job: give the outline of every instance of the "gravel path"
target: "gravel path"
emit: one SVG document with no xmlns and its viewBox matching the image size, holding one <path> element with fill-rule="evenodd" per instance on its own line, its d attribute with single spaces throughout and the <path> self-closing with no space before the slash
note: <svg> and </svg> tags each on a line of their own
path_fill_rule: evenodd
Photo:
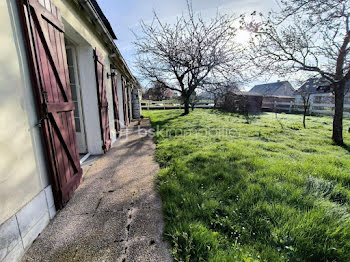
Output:
<svg viewBox="0 0 350 262">
<path fill-rule="evenodd" d="M 94 162 L 84 173 L 84 180 L 66 207 L 60 211 L 29 249 L 22 261 L 124 261 L 172 261 L 169 254 L 166 243 L 162 240 L 163 228 L 163 219 L 161 209 L 161 201 L 154 189 L 154 177 L 159 168 L 153 159 L 155 147 L 151 137 L 140 137 L 137 127 L 131 127 L 122 131 L 121 137 L 113 146 L 109 152 Z M 142 127 L 148 129 L 150 128 L 148 120 L 144 120 Z"/>
</svg>

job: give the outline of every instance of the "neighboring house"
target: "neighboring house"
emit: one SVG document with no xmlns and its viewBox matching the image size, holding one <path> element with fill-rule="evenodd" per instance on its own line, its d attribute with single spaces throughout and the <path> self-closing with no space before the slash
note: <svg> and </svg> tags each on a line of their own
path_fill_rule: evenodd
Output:
<svg viewBox="0 0 350 262">
<path fill-rule="evenodd" d="M 88 153 L 93 155 L 106 153 L 117 139 L 120 129 L 128 125 L 133 115 L 140 114 L 133 109 L 139 96 L 135 90 L 140 85 L 133 76 L 114 42 L 116 37 L 110 25 L 95 0 L 2 0 L 0 4 L 0 38 L 2 49 L 0 56 L 0 128 L 1 173 L 0 178 L 0 261 L 17 261 L 54 216 L 56 211 L 64 207 L 82 180 L 82 171 L 79 160 Z"/>
<path fill-rule="evenodd" d="M 281 102 L 288 102 L 292 101 L 293 102 L 295 100 L 294 95 L 295 90 L 294 89 L 291 84 L 287 81 L 279 81 L 277 82 L 259 85 L 254 86 L 249 92 L 250 93 L 255 94 L 259 94 L 263 96 L 262 109 L 264 111 L 276 111 L 276 103 Z"/>
<path fill-rule="evenodd" d="M 313 103 L 328 104 L 326 103 L 333 104 L 334 104 L 334 95 L 330 92 L 324 92 L 321 87 L 327 86 L 328 82 L 329 83 L 326 79 L 322 78 L 311 78 L 309 79 L 303 83 L 301 87 L 295 91 L 294 95 L 297 103 L 302 103 L 302 95 L 310 95 L 310 99 Z M 350 81 L 348 81 L 346 85 L 345 92 L 345 104 L 350 104 Z"/>
<path fill-rule="evenodd" d="M 170 90 L 171 89 L 166 89 L 165 94 L 165 99 L 169 99 L 173 98 L 174 94 L 174 91 Z"/>
<path fill-rule="evenodd" d="M 281 96 L 287 97 L 288 96 L 293 96 L 295 91 L 291 84 L 287 81 L 278 81 L 278 82 L 263 84 L 254 86 L 249 92 L 252 93 L 256 93 L 265 96 L 272 96 L 276 97 Z"/>
<path fill-rule="evenodd" d="M 174 96 L 174 92 L 170 89 L 163 87 L 160 86 L 156 87 L 152 87 L 146 90 L 143 95 L 143 99 L 148 100 L 158 101 L 170 99 Z"/>
</svg>

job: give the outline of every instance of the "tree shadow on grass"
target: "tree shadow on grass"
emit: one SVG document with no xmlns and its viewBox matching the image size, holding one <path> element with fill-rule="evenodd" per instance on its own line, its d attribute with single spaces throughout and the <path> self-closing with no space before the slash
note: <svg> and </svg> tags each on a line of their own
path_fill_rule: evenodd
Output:
<svg viewBox="0 0 350 262">
<path fill-rule="evenodd" d="M 247 114 L 246 112 L 238 112 L 240 111 L 235 112 L 227 110 L 221 108 L 218 108 L 214 109 L 210 109 L 207 111 L 211 113 L 212 114 L 228 116 L 227 115 L 239 116 L 243 116 Z M 270 112 L 266 112 L 262 111 L 260 112 L 248 112 L 249 115 L 259 116 L 266 115 Z"/>
<path fill-rule="evenodd" d="M 177 115 L 173 117 L 162 120 L 158 120 L 158 121 L 151 120 L 151 124 L 153 129 L 156 130 L 160 130 L 162 129 L 173 120 L 177 119 L 183 115 L 180 114 L 178 115 Z"/>
<path fill-rule="evenodd" d="M 350 153 L 350 144 L 345 144 L 341 146 L 341 147 Z"/>
</svg>

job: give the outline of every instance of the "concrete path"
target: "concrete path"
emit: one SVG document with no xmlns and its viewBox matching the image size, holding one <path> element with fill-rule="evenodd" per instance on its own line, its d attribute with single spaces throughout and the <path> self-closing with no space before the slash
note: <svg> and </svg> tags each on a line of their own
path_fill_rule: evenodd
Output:
<svg viewBox="0 0 350 262">
<path fill-rule="evenodd" d="M 28 251 L 22 261 L 53 261 L 57 262 L 80 261 L 143 261 L 171 261 L 166 242 L 162 241 L 163 225 L 163 219 L 161 209 L 161 201 L 154 189 L 154 178 L 159 166 L 153 160 L 155 145 L 150 137 L 139 137 L 137 127 L 131 127 L 124 131 L 120 139 L 107 154 L 98 159 L 84 174 L 84 181 L 65 208 L 54 218 Z M 142 127 L 149 128 L 149 124 L 146 119 Z"/>
</svg>

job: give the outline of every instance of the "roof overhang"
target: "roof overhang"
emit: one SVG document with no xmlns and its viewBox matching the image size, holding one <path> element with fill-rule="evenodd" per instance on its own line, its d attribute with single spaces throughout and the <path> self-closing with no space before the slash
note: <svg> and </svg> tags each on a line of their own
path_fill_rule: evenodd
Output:
<svg viewBox="0 0 350 262">
<path fill-rule="evenodd" d="M 96 0 L 93 4 L 91 0 L 73 0 L 79 7 L 81 11 L 85 12 L 89 21 L 96 27 L 96 29 L 100 34 L 101 39 L 106 46 L 109 53 L 109 58 L 114 62 L 116 67 L 124 74 L 128 77 L 133 84 L 139 84 L 137 80 L 133 75 L 126 62 L 122 56 L 119 50 L 114 41 L 115 37 L 114 33 L 111 35 L 111 29 L 107 28 L 105 22 L 99 14 L 99 12 L 103 12 L 100 9 L 96 11 L 96 4 L 98 7 Z"/>
</svg>

